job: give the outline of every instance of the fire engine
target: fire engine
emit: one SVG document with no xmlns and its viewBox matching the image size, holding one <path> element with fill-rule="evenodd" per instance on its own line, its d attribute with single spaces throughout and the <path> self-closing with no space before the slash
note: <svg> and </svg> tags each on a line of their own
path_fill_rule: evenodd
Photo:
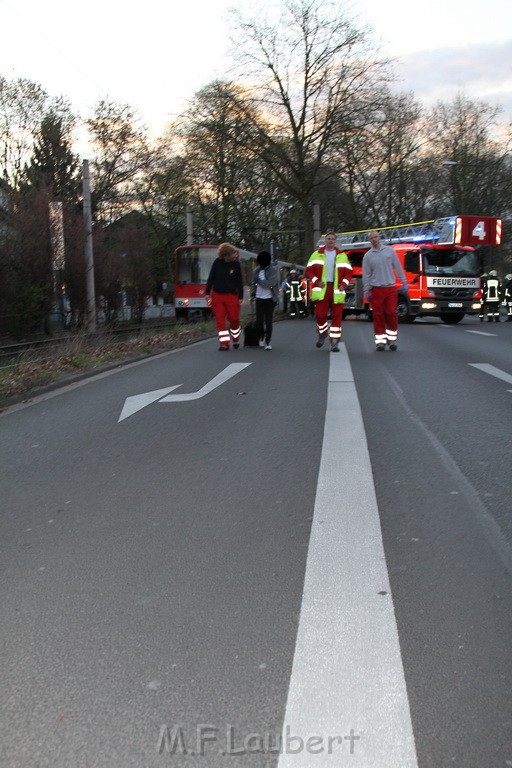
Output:
<svg viewBox="0 0 512 768">
<path fill-rule="evenodd" d="M 455 215 L 450 217 L 376 229 L 381 235 L 381 242 L 389 245 L 395 250 L 406 275 L 409 295 L 403 294 L 401 281 L 397 281 L 398 296 L 398 314 L 400 322 L 412 322 L 417 317 L 438 317 L 446 323 L 453 324 L 460 322 L 466 314 L 473 314 L 479 310 L 481 302 L 481 260 L 476 246 L 501 244 L 502 221 L 498 217 Z M 370 313 L 370 306 L 363 300 L 362 279 L 362 258 L 371 245 L 368 239 L 370 229 L 350 232 L 337 233 L 337 246 L 346 253 L 353 267 L 353 277 L 348 289 L 344 315 Z"/>
</svg>

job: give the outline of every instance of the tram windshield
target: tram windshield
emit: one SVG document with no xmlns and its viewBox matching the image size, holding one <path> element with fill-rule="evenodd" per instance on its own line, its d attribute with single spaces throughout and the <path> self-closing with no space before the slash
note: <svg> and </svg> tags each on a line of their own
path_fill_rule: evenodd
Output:
<svg viewBox="0 0 512 768">
<path fill-rule="evenodd" d="M 428 276 L 451 276 L 455 275 L 466 276 L 480 276 L 480 261 L 476 252 L 456 249 L 444 248 L 433 249 L 423 248 L 422 250 L 424 274 Z"/>
<path fill-rule="evenodd" d="M 183 285 L 188 284 L 206 284 L 212 264 L 217 256 L 217 251 L 216 247 L 185 247 L 177 249 L 176 256 L 175 277 L 177 284 Z"/>
</svg>

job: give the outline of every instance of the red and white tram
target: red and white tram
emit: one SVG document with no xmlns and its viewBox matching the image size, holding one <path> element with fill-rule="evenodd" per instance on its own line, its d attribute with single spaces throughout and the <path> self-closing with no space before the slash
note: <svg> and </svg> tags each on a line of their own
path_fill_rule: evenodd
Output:
<svg viewBox="0 0 512 768">
<path fill-rule="evenodd" d="M 217 256 L 218 245 L 204 244 L 181 245 L 175 250 L 173 267 L 174 277 L 174 304 L 176 317 L 186 319 L 193 315 L 200 314 L 207 316 L 210 312 L 211 298 L 205 294 L 206 285 L 212 264 Z M 238 255 L 242 269 L 246 291 L 245 300 L 249 299 L 249 284 L 257 264 L 256 260 L 257 254 L 239 248 Z M 304 267 L 277 260 L 280 272 L 280 282 L 285 278 L 292 266 L 300 273 L 304 272 Z"/>
</svg>

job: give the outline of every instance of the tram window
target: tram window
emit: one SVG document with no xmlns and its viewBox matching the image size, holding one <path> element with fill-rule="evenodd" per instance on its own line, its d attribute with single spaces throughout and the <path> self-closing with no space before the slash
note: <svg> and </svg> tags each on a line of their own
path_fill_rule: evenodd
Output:
<svg viewBox="0 0 512 768">
<path fill-rule="evenodd" d="M 177 277 L 179 285 L 180 284 L 194 283 L 194 265 L 197 264 L 197 253 L 194 251 L 183 251 L 179 254 L 178 271 Z"/>
<path fill-rule="evenodd" d="M 198 278 L 197 282 L 206 283 L 211 269 L 211 263 L 209 259 L 201 258 L 197 265 L 198 269 Z"/>
</svg>

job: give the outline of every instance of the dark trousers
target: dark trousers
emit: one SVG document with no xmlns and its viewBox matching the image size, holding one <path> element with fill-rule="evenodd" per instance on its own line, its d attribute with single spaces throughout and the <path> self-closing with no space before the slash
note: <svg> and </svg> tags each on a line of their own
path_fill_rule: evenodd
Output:
<svg viewBox="0 0 512 768">
<path fill-rule="evenodd" d="M 270 343 L 272 332 L 272 323 L 275 304 L 273 298 L 267 299 L 256 298 L 256 324 L 258 329 L 260 340 L 264 339 L 267 344 Z"/>
<path fill-rule="evenodd" d="M 487 316 L 489 320 L 493 319 L 499 321 L 500 309 L 500 304 L 499 300 L 497 301 L 490 301 L 486 302 L 486 306 Z"/>
<path fill-rule="evenodd" d="M 300 300 L 290 299 L 290 316 L 302 316 L 304 313 L 304 303 Z"/>
</svg>

